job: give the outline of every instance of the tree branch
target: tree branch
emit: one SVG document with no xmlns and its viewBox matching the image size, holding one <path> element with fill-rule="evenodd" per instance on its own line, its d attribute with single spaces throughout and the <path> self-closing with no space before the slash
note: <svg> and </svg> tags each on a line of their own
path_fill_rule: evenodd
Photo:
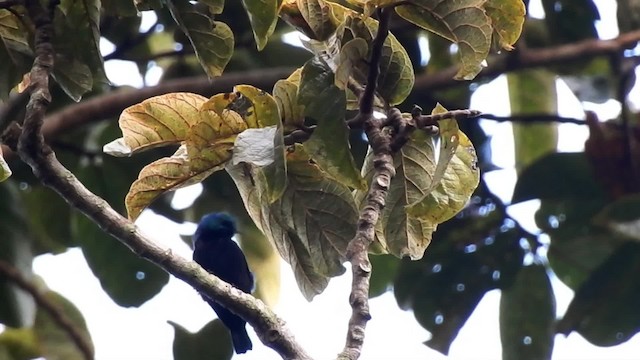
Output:
<svg viewBox="0 0 640 360">
<path fill-rule="evenodd" d="M 83 355 L 86 360 L 92 360 L 94 357 L 94 351 L 92 346 L 81 332 L 65 314 L 63 310 L 55 303 L 50 300 L 46 295 L 33 284 L 26 279 L 17 269 L 7 262 L 0 260 L 0 275 L 2 275 L 21 289 L 30 294 L 38 306 L 48 313 L 52 319 L 61 329 L 67 333 L 73 342 Z"/>
<path fill-rule="evenodd" d="M 368 248 L 374 240 L 376 223 L 385 204 L 386 198 L 391 180 L 395 174 L 391 149 L 391 139 L 388 132 L 382 130 L 386 120 L 373 117 L 373 104 L 379 71 L 379 66 L 384 42 L 388 34 L 389 21 L 393 9 L 377 9 L 379 25 L 373 42 L 366 87 L 360 100 L 359 117 L 374 154 L 374 173 L 366 199 L 358 220 L 356 235 L 349 243 L 346 256 L 351 264 L 352 276 L 352 287 L 349 301 L 352 308 L 352 312 L 349 322 L 345 346 L 338 358 L 352 360 L 359 359 L 364 340 L 366 326 L 371 317 L 368 303 L 369 289 L 369 284 L 372 268 L 368 256 Z"/>
<path fill-rule="evenodd" d="M 562 117 L 556 114 L 530 114 L 522 115 L 518 114 L 506 116 L 499 116 L 491 114 L 486 114 L 482 114 L 477 117 L 480 119 L 492 120 L 498 122 L 505 122 L 528 123 L 550 122 L 559 123 L 565 123 L 581 125 L 586 125 L 585 120 L 581 119 L 574 118 Z"/>
<path fill-rule="evenodd" d="M 57 192 L 71 205 L 80 211 L 100 226 L 102 230 L 118 239 L 140 257 L 147 259 L 190 285 L 199 292 L 214 299 L 244 319 L 254 327 L 262 342 L 276 351 L 285 359 L 310 359 L 285 326 L 284 322 L 263 303 L 252 296 L 241 291 L 207 272 L 195 263 L 172 254 L 171 250 L 162 248 L 141 233 L 137 227 L 110 207 L 108 203 L 88 190 L 78 179 L 59 162 L 51 148 L 45 143 L 42 133 L 42 125 L 46 109 L 50 103 L 49 78 L 53 65 L 54 54 L 51 39 L 53 32 L 50 18 L 41 6 L 38 0 L 27 0 L 31 16 L 36 26 L 35 46 L 36 58 L 30 74 L 30 98 L 27 108 L 23 130 L 17 145 L 19 155 L 31 168 L 40 181 Z M 16 137 L 9 134 L 3 138 L 10 140 Z M 18 127 L 14 126 L 8 130 L 18 131 Z M 15 142 L 6 142 L 15 148 Z"/>
</svg>

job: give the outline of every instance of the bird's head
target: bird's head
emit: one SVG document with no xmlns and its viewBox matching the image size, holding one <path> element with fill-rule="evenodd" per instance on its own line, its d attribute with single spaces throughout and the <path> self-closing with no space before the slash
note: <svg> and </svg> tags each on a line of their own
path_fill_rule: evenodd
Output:
<svg viewBox="0 0 640 360">
<path fill-rule="evenodd" d="M 230 215 L 226 213 L 211 213 L 203 216 L 197 227 L 196 233 L 205 236 L 202 238 L 231 238 L 236 232 L 236 227 L 234 218 Z"/>
</svg>

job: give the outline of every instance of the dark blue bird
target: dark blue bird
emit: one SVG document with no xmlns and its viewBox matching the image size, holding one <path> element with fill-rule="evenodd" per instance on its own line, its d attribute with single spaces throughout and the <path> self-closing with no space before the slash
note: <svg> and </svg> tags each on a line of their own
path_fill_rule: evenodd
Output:
<svg viewBox="0 0 640 360">
<path fill-rule="evenodd" d="M 235 220 L 227 213 L 214 213 L 203 216 L 193 237 L 193 260 L 199 264 L 210 273 L 215 275 L 248 294 L 253 290 L 254 282 L 253 276 L 248 267 L 245 256 L 237 244 L 232 238 L 236 232 Z M 225 308 L 220 304 L 208 298 L 203 296 L 216 313 L 221 321 L 230 331 L 235 352 L 239 354 L 252 349 L 252 343 L 246 331 L 246 322 L 241 318 Z"/>
</svg>

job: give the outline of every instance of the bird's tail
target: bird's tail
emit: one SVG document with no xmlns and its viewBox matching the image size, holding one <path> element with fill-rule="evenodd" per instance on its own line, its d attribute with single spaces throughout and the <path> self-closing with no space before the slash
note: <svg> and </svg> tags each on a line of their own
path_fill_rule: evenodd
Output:
<svg viewBox="0 0 640 360">
<path fill-rule="evenodd" d="M 238 354 L 246 353 L 248 350 L 252 350 L 252 343 L 245 328 L 244 327 L 231 332 L 232 341 L 235 352 Z"/>
</svg>

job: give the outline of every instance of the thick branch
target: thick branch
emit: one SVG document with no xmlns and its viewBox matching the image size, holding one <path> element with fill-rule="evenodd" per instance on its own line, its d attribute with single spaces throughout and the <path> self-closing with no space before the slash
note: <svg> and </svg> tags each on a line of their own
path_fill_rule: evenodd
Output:
<svg viewBox="0 0 640 360">
<path fill-rule="evenodd" d="M 379 26 L 372 44 L 372 50 L 366 87 L 360 100 L 359 117 L 363 124 L 364 130 L 374 154 L 374 173 L 364 205 L 360 213 L 355 237 L 349 243 L 346 256 L 351 264 L 352 274 L 352 287 L 349 299 L 352 311 L 348 326 L 347 337 L 344 349 L 338 358 L 354 360 L 359 358 L 364 341 L 366 325 L 371 318 L 368 302 L 369 290 L 369 283 L 372 269 L 368 256 L 368 250 L 375 237 L 375 227 L 385 204 L 387 194 L 391 180 L 395 174 L 389 132 L 383 130 L 385 119 L 378 119 L 373 116 L 373 103 L 378 77 L 383 45 L 388 33 L 389 20 L 393 9 L 378 9 Z"/>
<path fill-rule="evenodd" d="M 31 295 L 38 306 L 49 314 L 51 318 L 61 329 L 67 333 L 73 342 L 78 348 L 86 360 L 93 360 L 93 347 L 82 334 L 80 330 L 76 328 L 72 321 L 66 316 L 64 312 L 57 304 L 53 302 L 41 291 L 33 284 L 23 277 L 19 270 L 4 261 L 0 260 L 0 276 L 3 276 L 20 288 Z"/>
<path fill-rule="evenodd" d="M 97 224 L 106 232 L 118 239 L 138 255 L 156 264 L 168 272 L 188 283 L 198 291 L 214 299 L 244 319 L 255 328 L 262 342 L 276 350 L 284 359 L 306 359 L 310 358 L 295 340 L 284 324 L 265 304 L 251 296 L 236 289 L 227 283 L 208 273 L 195 263 L 172 254 L 171 250 L 162 248 L 143 235 L 136 226 L 112 209 L 107 202 L 89 191 L 75 176 L 60 164 L 51 148 L 45 143 L 41 130 L 45 112 L 50 100 L 48 79 L 53 65 L 53 49 L 51 45 L 52 28 L 50 19 L 37 0 L 29 0 L 30 14 L 36 26 L 35 46 L 36 56 L 30 76 L 30 99 L 28 104 L 22 133 L 19 138 L 18 147 L 20 157 L 32 167 L 34 173 L 42 183 L 58 192 L 69 204 L 83 213 Z M 13 136 L 4 136 L 4 140 L 16 138 Z M 12 127 L 11 130 L 17 131 L 18 127 Z"/>
</svg>

